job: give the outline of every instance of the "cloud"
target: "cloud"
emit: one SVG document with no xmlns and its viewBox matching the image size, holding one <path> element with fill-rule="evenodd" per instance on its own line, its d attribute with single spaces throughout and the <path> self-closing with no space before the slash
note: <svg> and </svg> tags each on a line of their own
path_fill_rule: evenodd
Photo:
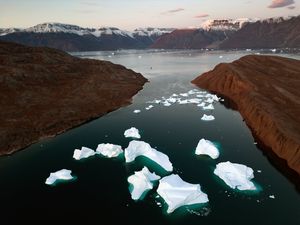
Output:
<svg viewBox="0 0 300 225">
<path fill-rule="evenodd" d="M 197 15 L 193 18 L 204 18 L 209 16 L 209 14 L 200 14 L 198 15 Z"/>
<path fill-rule="evenodd" d="M 291 6 L 287 7 L 288 9 L 292 10 L 296 8 L 295 6 Z"/>
<path fill-rule="evenodd" d="M 99 6 L 99 3 L 98 2 L 88 1 L 84 1 L 80 2 L 80 4 L 88 6 Z"/>
<path fill-rule="evenodd" d="M 278 8 L 287 6 L 295 3 L 294 0 L 272 0 L 271 4 L 267 7 L 270 8 Z"/>
<path fill-rule="evenodd" d="M 177 13 L 178 12 L 186 10 L 183 8 L 175 8 L 177 9 L 173 9 L 160 13 L 164 15 L 169 14 Z"/>
</svg>

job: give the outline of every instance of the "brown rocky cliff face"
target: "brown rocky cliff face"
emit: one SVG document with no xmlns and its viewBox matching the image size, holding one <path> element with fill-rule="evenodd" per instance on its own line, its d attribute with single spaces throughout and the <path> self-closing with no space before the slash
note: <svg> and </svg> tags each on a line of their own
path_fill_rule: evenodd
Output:
<svg viewBox="0 0 300 225">
<path fill-rule="evenodd" d="M 300 175 L 300 82 L 300 61 L 298 60 L 272 56 L 252 56 L 244 56 L 238 60 L 228 64 L 219 64 L 213 70 L 203 74 L 191 82 L 200 87 L 226 96 L 235 102 L 239 111 L 242 115 L 255 134 L 265 145 L 269 147 L 280 157 L 286 160 L 290 168 L 294 169 Z"/>
<path fill-rule="evenodd" d="M 0 114 L 0 155 L 8 154 L 23 148 L 39 140 L 44 137 L 55 135 L 80 124 L 105 114 L 122 106 L 130 104 L 132 96 L 142 89 L 143 85 L 147 81 L 142 75 L 127 69 L 120 65 L 116 65 L 110 62 L 87 59 L 80 59 L 69 55 L 61 51 L 48 48 L 43 48 L 27 47 L 12 43 L 0 42 L 0 103 L 1 107 Z"/>
</svg>

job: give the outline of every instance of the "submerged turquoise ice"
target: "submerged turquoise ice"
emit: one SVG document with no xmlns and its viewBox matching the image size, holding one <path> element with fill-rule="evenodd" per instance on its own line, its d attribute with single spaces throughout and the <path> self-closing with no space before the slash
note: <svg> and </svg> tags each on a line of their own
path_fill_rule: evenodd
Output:
<svg viewBox="0 0 300 225">
<path fill-rule="evenodd" d="M 66 221 L 70 223 L 99 224 L 104 221 L 110 221 L 111 225 L 123 220 L 132 224 L 168 224 L 269 224 L 275 225 L 300 223 L 299 213 L 300 209 L 300 196 L 295 187 L 268 159 L 265 155 L 254 143 L 256 142 L 238 112 L 226 108 L 221 102 L 214 104 L 214 110 L 204 113 L 215 116 L 215 121 L 201 121 L 204 112 L 196 104 L 176 104 L 169 106 L 153 104 L 153 108 L 145 110 L 150 104 L 145 102 L 170 96 L 175 93 L 184 93 L 195 88 L 190 81 L 203 72 L 211 69 L 220 62 L 234 60 L 250 52 L 151 51 L 129 51 L 104 52 L 74 53 L 79 56 L 107 60 L 118 63 L 143 74 L 150 82 L 134 97 L 132 105 L 120 109 L 56 137 L 41 142 L 11 156 L 0 158 L 1 211 L 4 216 L 0 222 L 2 224 L 25 221 L 38 222 L 42 216 L 48 222 Z M 177 174 L 186 182 L 201 185 L 201 190 L 209 196 L 209 202 L 203 206 L 184 206 L 169 214 L 164 213 L 163 199 L 158 198 L 155 190 L 150 190 L 142 201 L 136 202 L 131 199 L 127 179 L 130 175 L 146 166 L 160 176 L 169 175 L 150 161 L 139 157 L 133 163 L 127 164 L 123 159 L 95 156 L 78 162 L 72 158 L 75 149 L 85 146 L 95 150 L 100 143 L 112 143 L 126 148 L 131 140 L 124 136 L 124 131 L 131 127 L 138 127 L 141 139 L 168 156 L 174 167 L 173 173 Z M 262 187 L 258 193 L 246 193 L 233 190 L 213 173 L 217 163 L 228 161 L 244 164 L 254 169 L 254 182 Z M 222 148 L 217 159 L 195 155 L 195 148 L 201 138 L 218 142 Z M 70 169 L 77 179 L 69 183 L 64 183 L 53 187 L 43 184 L 51 171 L 56 171 L 64 168 Z M 290 57 L 300 58 L 299 55 L 284 55 Z M 133 113 L 134 110 L 141 110 L 140 114 Z"/>
</svg>

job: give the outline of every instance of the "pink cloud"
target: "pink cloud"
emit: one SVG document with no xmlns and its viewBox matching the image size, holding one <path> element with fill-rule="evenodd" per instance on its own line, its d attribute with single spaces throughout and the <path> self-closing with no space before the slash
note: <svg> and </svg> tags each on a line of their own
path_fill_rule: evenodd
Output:
<svg viewBox="0 0 300 225">
<path fill-rule="evenodd" d="M 270 8 L 278 8 L 287 6 L 295 3 L 294 0 L 272 0 L 271 4 L 267 7 Z"/>
<path fill-rule="evenodd" d="M 177 9 L 173 9 L 160 13 L 163 14 L 171 14 L 175 13 L 186 10 L 183 8 L 175 8 Z"/>
<path fill-rule="evenodd" d="M 198 14 L 200 15 L 196 15 L 195 18 L 201 18 L 208 17 L 210 15 L 208 14 Z"/>
</svg>

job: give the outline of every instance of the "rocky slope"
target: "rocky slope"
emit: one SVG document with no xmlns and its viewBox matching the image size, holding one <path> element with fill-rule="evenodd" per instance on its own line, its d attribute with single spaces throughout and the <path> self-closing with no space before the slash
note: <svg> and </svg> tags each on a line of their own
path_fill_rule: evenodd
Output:
<svg viewBox="0 0 300 225">
<path fill-rule="evenodd" d="M 282 18 L 269 19 L 247 24 L 241 29 L 239 30 L 228 39 L 223 42 L 220 46 L 221 49 L 232 49 L 239 48 L 237 49 L 246 48 L 256 49 L 259 48 L 300 48 L 300 16 L 299 16 L 286 19 Z"/>
<path fill-rule="evenodd" d="M 0 103 L 1 107 L 0 116 L 0 155 L 8 154 L 23 148 L 45 137 L 56 135 L 66 130 L 79 125 L 89 120 L 96 118 L 122 106 L 130 104 L 132 96 L 141 90 L 146 80 L 141 74 L 138 74 L 120 65 L 116 65 L 109 62 L 87 59 L 80 59 L 69 55 L 61 51 L 48 48 L 27 47 L 12 43 L 0 42 Z"/>
<path fill-rule="evenodd" d="M 132 32 L 125 31 L 114 27 L 88 28 L 84 28 L 79 26 L 59 23 L 43 23 L 29 28 L 23 29 L 9 28 L 11 29 L 0 29 L 0 40 L 9 41 L 32 46 L 43 46 L 55 48 L 66 51 L 94 51 L 105 50 L 128 49 L 140 49 L 149 47 L 159 37 L 164 34 L 169 33 L 175 29 L 159 28 L 139 28 Z"/>
<path fill-rule="evenodd" d="M 256 136 L 267 146 L 280 157 L 286 160 L 289 167 L 293 169 L 300 175 L 300 89 L 300 60 L 271 56 L 256 56 L 252 55 L 243 57 L 238 60 L 228 64 L 223 63 L 216 66 L 213 70 L 203 74 L 191 82 L 200 87 L 226 96 L 235 102 L 239 111 Z"/>
</svg>

